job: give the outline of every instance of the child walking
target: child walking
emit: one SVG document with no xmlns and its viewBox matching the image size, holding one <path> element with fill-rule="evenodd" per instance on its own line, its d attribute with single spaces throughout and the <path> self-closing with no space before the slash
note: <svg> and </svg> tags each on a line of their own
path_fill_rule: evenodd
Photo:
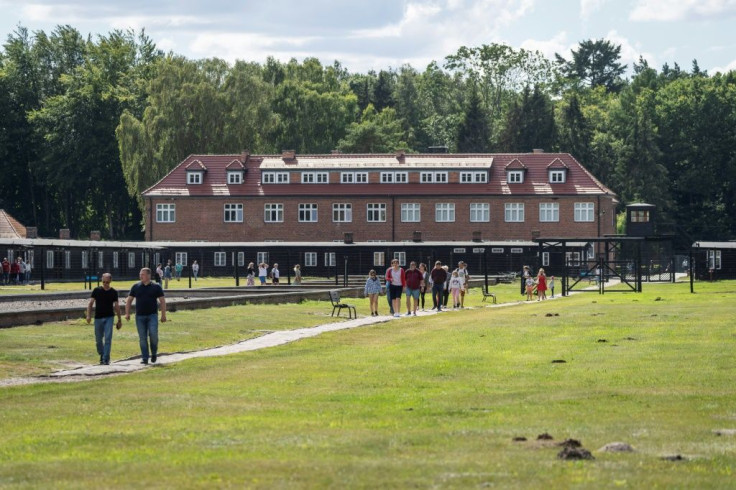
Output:
<svg viewBox="0 0 736 490">
<path fill-rule="evenodd" d="M 551 298 L 554 298 L 555 282 L 555 277 L 553 276 L 551 276 L 548 282 L 548 286 L 551 292 Z"/>
<path fill-rule="evenodd" d="M 525 283 L 526 287 L 526 300 L 529 301 L 533 301 L 534 279 L 530 276 L 529 275 L 526 279 Z"/>
<path fill-rule="evenodd" d="M 365 295 L 369 297 L 371 313 L 371 316 L 378 316 L 378 297 L 381 291 L 381 284 L 378 278 L 375 270 L 370 270 L 368 278 L 367 278 L 364 290 Z"/>
<path fill-rule="evenodd" d="M 453 309 L 456 309 L 460 307 L 460 298 L 461 290 L 464 286 L 464 279 L 460 277 L 456 269 L 452 274 L 449 284 L 450 291 L 451 291 L 453 299 Z"/>
</svg>

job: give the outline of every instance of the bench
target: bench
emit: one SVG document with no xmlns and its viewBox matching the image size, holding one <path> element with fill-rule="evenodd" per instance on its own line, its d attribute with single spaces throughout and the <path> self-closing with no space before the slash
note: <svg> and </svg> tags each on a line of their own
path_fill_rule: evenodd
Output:
<svg viewBox="0 0 736 490">
<path fill-rule="evenodd" d="M 481 290 L 483 297 L 482 302 L 485 302 L 488 297 L 492 298 L 493 305 L 497 303 L 497 299 L 494 293 L 489 292 L 485 287 L 482 287 Z"/>
<path fill-rule="evenodd" d="M 336 310 L 338 318 L 342 309 L 348 309 L 349 319 L 352 319 L 353 317 L 357 318 L 357 314 L 355 306 L 353 305 L 341 302 L 340 294 L 339 291 L 331 290 L 329 292 L 330 300 L 332 304 L 333 308 L 331 316 L 335 315 Z"/>
</svg>

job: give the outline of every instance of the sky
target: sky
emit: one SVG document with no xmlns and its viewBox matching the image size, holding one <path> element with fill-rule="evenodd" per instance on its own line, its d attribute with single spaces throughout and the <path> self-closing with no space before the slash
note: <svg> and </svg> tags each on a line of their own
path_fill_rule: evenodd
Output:
<svg viewBox="0 0 736 490">
<path fill-rule="evenodd" d="M 52 31 L 57 25 L 67 24 L 92 37 L 116 29 L 144 29 L 158 47 L 193 59 L 216 57 L 230 61 L 241 60 L 263 62 L 269 55 L 283 61 L 315 57 L 328 65 L 337 60 L 352 72 L 397 68 L 407 63 L 421 71 L 433 60 L 440 63 L 460 47 L 496 43 L 540 51 L 552 60 L 556 52 L 567 58 L 581 40 L 604 38 L 621 46 L 622 61 L 630 68 L 641 56 L 658 70 L 665 63 L 690 70 L 694 59 L 710 74 L 736 69 L 736 0 L 364 0 L 348 1 L 326 0 L 139 0 L 117 1 L 95 0 L 0 0 L 0 33 L 3 43 L 20 25 L 32 31 Z"/>
</svg>

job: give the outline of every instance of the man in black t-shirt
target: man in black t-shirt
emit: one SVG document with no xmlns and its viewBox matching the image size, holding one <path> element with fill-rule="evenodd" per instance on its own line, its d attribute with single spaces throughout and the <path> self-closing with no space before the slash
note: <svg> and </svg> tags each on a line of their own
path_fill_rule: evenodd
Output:
<svg viewBox="0 0 736 490">
<path fill-rule="evenodd" d="M 158 345 L 158 308 L 160 303 L 162 323 L 166 322 L 166 308 L 163 289 L 158 284 L 151 282 L 151 270 L 147 268 L 142 268 L 139 274 L 140 282 L 132 286 L 126 301 L 125 313 L 126 320 L 130 321 L 130 308 L 134 298 L 136 303 L 136 324 L 138 332 L 143 364 L 148 364 L 149 356 L 149 339 L 150 341 L 150 354 L 151 362 L 155 363 L 157 359 Z"/>
<path fill-rule="evenodd" d="M 102 287 L 99 286 L 93 290 L 86 311 L 86 320 L 88 324 L 91 322 L 91 311 L 94 304 L 95 306 L 95 322 L 94 320 L 96 345 L 97 351 L 100 356 L 100 364 L 109 365 L 113 330 L 112 328 L 115 314 L 118 316 L 117 329 L 122 327 L 121 313 L 120 313 L 118 293 L 115 289 L 111 287 L 112 274 L 106 273 L 102 275 Z"/>
</svg>

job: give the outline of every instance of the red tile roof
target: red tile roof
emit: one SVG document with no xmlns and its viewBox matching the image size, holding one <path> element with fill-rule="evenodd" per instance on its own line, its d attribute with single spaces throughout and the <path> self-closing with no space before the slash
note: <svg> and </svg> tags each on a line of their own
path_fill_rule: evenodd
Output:
<svg viewBox="0 0 736 490">
<path fill-rule="evenodd" d="M 0 238 L 9 238 L 13 239 L 20 238 L 26 238 L 27 234 L 26 228 L 19 222 L 1 208 L 0 210 Z"/>
<path fill-rule="evenodd" d="M 587 171 L 572 155 L 565 153 L 528 153 L 524 154 L 407 154 L 401 163 L 394 154 L 367 154 L 299 155 L 293 160 L 285 161 L 281 155 L 190 155 L 163 178 L 143 193 L 145 197 L 188 196 L 218 196 L 259 197 L 301 195 L 309 196 L 394 195 L 435 195 L 439 196 L 456 195 L 578 195 L 615 194 Z M 312 171 L 316 170 L 345 171 L 426 170 L 489 170 L 489 182 L 481 184 L 440 183 L 371 184 L 304 184 L 298 183 L 280 184 L 261 184 L 261 171 Z M 243 184 L 227 184 L 228 166 L 240 158 L 244 159 L 245 177 Z M 207 169 L 201 185 L 187 185 L 186 170 L 196 165 Z M 549 184 L 548 171 L 549 167 L 568 168 L 566 183 Z M 523 183 L 507 184 L 505 172 L 507 167 L 527 170 Z"/>
</svg>

